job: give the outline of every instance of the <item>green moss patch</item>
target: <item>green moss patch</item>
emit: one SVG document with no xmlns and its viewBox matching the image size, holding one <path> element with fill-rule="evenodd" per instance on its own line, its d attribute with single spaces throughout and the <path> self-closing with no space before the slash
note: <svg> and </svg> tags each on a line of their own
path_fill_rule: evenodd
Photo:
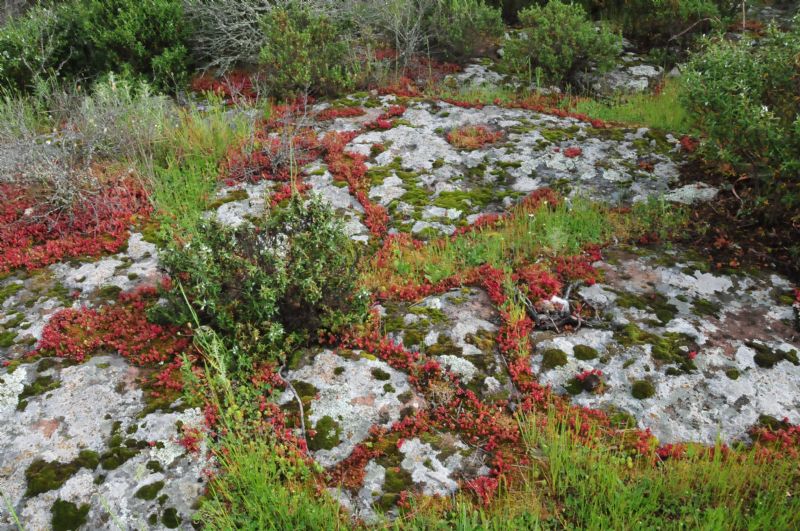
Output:
<svg viewBox="0 0 800 531">
<path fill-rule="evenodd" d="M 27 486 L 25 496 L 35 496 L 39 494 L 60 488 L 69 478 L 73 476 L 82 468 L 93 470 L 97 467 L 99 460 L 97 452 L 84 450 L 79 453 L 78 458 L 69 463 L 63 463 L 47 461 L 40 459 L 34 460 L 25 472 Z"/>
<path fill-rule="evenodd" d="M 704 316 L 719 317 L 719 313 L 721 309 L 720 305 L 704 299 L 697 299 L 692 302 L 692 313 L 698 316 Z"/>
<path fill-rule="evenodd" d="M 639 400 L 643 400 L 651 397 L 655 395 L 655 388 L 652 383 L 646 380 L 639 380 L 632 383 L 631 393 L 633 397 Z"/>
<path fill-rule="evenodd" d="M 597 350 L 589 346 L 585 345 L 574 345 L 573 350 L 574 356 L 579 360 L 585 361 L 595 359 L 600 355 Z"/>
<path fill-rule="evenodd" d="M 426 353 L 431 356 L 441 356 L 445 355 L 460 356 L 463 354 L 463 349 L 455 344 L 451 338 L 444 334 L 440 334 L 435 344 L 428 347 L 426 347 Z"/>
<path fill-rule="evenodd" d="M 575 376 L 568 381 L 563 386 L 570 395 L 575 396 L 581 394 L 584 390 L 582 383 Z"/>
<path fill-rule="evenodd" d="M 182 520 L 178 514 L 177 509 L 171 507 L 165 509 L 162 516 L 161 521 L 164 526 L 169 529 L 175 529 L 179 527 L 182 521 Z"/>
<path fill-rule="evenodd" d="M 732 380 L 736 380 L 738 379 L 740 375 L 740 371 L 738 369 L 734 368 L 730 368 L 725 371 L 725 375 L 730 379 Z"/>
<path fill-rule="evenodd" d="M 617 297 L 616 302 L 617 306 L 628 309 L 633 308 L 649 312 L 655 314 L 659 322 L 664 326 L 678 314 L 678 308 L 669 302 L 664 296 L 657 292 L 652 294 L 643 296 L 625 292 L 616 291 Z"/>
<path fill-rule="evenodd" d="M 87 503 L 79 506 L 73 503 L 58 499 L 51 508 L 51 515 L 52 513 L 51 523 L 53 531 L 69 531 L 76 530 L 86 523 L 90 507 Z"/>
<path fill-rule="evenodd" d="M 310 403 L 317 395 L 319 391 L 315 386 L 309 383 L 302 381 L 296 381 L 291 383 L 304 405 L 310 404 Z"/>
<path fill-rule="evenodd" d="M 111 300 L 115 300 L 121 292 L 122 290 L 119 286 L 113 285 L 107 285 L 98 289 L 95 295 L 100 298 L 105 299 Z"/>
<path fill-rule="evenodd" d="M 18 292 L 23 288 L 23 284 L 14 283 L 10 283 L 0 288 L 0 305 L 2 305 L 6 300 L 14 295 Z"/>
<path fill-rule="evenodd" d="M 382 369 L 376 367 L 376 368 L 371 369 L 371 373 L 373 377 L 377 380 L 382 381 L 386 381 L 390 379 L 390 374 Z"/>
<path fill-rule="evenodd" d="M 341 441 L 341 426 L 331 417 L 327 415 L 318 420 L 314 428 L 315 434 L 308 442 L 308 446 L 310 450 L 315 451 L 326 449 L 331 449 L 337 446 Z"/>
<path fill-rule="evenodd" d="M 795 365 L 800 364 L 798 357 L 797 351 L 793 350 L 787 352 L 773 349 L 764 344 L 752 342 L 746 342 L 746 346 L 755 350 L 754 361 L 759 367 L 766 368 L 771 368 L 781 361 L 785 360 Z"/>
<path fill-rule="evenodd" d="M 51 376 L 39 376 L 34 381 L 29 384 L 25 385 L 18 398 L 17 410 L 23 411 L 27 405 L 27 399 L 32 397 L 41 395 L 57 388 L 61 385 L 60 381 L 56 380 Z"/>
<path fill-rule="evenodd" d="M 146 485 L 139 488 L 134 495 L 137 498 L 145 500 L 154 500 L 157 496 L 159 492 L 163 489 L 164 485 L 164 481 L 158 481 L 151 484 Z"/>
<path fill-rule="evenodd" d="M 208 205 L 207 210 L 215 210 L 224 204 L 231 202 L 243 200 L 250 198 L 248 192 L 244 189 L 238 189 L 236 190 L 230 191 L 227 195 L 212 202 Z"/>
<path fill-rule="evenodd" d="M 696 366 L 687 353 L 695 347 L 692 338 L 684 334 L 669 332 L 661 336 L 643 330 L 634 324 L 630 323 L 614 334 L 614 339 L 624 346 L 644 345 L 651 344 L 651 354 L 654 360 L 666 364 L 676 364 L 678 369 L 683 372 L 689 372 L 696 369 Z"/>
<path fill-rule="evenodd" d="M 100 456 L 100 465 L 105 470 L 114 470 L 139 453 L 140 449 L 136 441 L 130 439 L 125 441 L 120 431 L 121 426 L 121 422 L 116 422 L 112 428 L 111 438 L 109 440 L 109 449 Z"/>
<path fill-rule="evenodd" d="M 15 342 L 16 338 L 18 334 L 13 331 L 5 331 L 0 333 L 0 348 L 8 348 L 12 346 Z"/>
<path fill-rule="evenodd" d="M 398 466 L 386 466 L 385 478 L 383 487 L 384 493 L 380 498 L 377 504 L 382 510 L 388 510 L 395 506 L 399 498 L 401 492 L 405 490 L 409 490 L 413 484 L 413 480 L 410 473 Z"/>
<path fill-rule="evenodd" d="M 563 351 L 559 349 L 547 349 L 542 354 L 542 361 L 541 366 L 543 370 L 549 370 L 557 367 L 567 365 L 567 354 Z"/>
</svg>

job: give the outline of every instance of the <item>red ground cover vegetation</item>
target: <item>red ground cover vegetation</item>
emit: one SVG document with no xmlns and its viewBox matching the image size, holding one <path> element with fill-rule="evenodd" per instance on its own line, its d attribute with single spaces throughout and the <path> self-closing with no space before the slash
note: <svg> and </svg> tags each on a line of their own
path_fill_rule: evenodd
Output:
<svg viewBox="0 0 800 531">
<path fill-rule="evenodd" d="M 477 149 L 489 144 L 495 143 L 503 137 L 502 132 L 494 131 L 483 125 L 471 125 L 458 128 L 451 131 L 447 134 L 446 139 L 450 144 L 459 149 Z"/>
<path fill-rule="evenodd" d="M 34 352 L 38 354 L 54 355 L 80 362 L 101 350 L 116 351 L 135 365 L 156 364 L 173 361 L 176 354 L 183 352 L 191 342 L 190 331 L 170 325 L 161 325 L 149 322 L 146 315 L 147 308 L 158 300 L 158 289 L 152 286 L 143 286 L 120 294 L 115 304 L 108 304 L 95 308 L 87 307 L 63 309 L 51 317 L 44 329 Z"/>
<path fill-rule="evenodd" d="M 257 81 L 258 75 L 239 70 L 234 70 L 221 77 L 216 77 L 209 74 L 204 74 L 193 79 L 190 85 L 191 90 L 198 93 L 204 93 L 209 92 L 224 98 L 227 103 L 246 102 L 255 100 L 258 96 Z"/>
<path fill-rule="evenodd" d="M 76 257 L 96 257 L 106 253 L 116 253 L 126 245 L 131 225 L 148 217 L 152 209 L 143 190 L 135 183 L 129 180 L 117 180 L 104 184 L 101 189 L 69 208 L 55 209 L 38 201 L 35 194 L 12 185 L 0 185 L 0 196 L 5 197 L 0 207 L 0 274 L 20 267 L 31 270 Z"/>
</svg>

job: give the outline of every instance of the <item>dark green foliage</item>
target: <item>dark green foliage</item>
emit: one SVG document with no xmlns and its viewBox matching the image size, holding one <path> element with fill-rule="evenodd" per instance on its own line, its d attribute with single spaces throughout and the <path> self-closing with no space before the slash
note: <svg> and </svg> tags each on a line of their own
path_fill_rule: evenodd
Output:
<svg viewBox="0 0 800 531">
<path fill-rule="evenodd" d="M 488 5 L 481 0 L 444 0 L 437 3 L 430 17 L 429 23 L 433 37 L 432 47 L 447 57 L 457 59 L 473 56 L 485 46 L 488 39 L 502 35 L 503 25 L 499 10 Z"/>
<path fill-rule="evenodd" d="M 262 20 L 265 42 L 260 53 L 260 61 L 269 90 L 279 98 L 305 91 L 326 94 L 333 94 L 353 86 L 353 64 L 348 55 L 349 46 L 345 39 L 344 28 L 326 16 L 298 3 L 291 3 L 285 8 L 272 9 Z"/>
<path fill-rule="evenodd" d="M 247 354 L 240 359 L 242 366 L 249 367 L 254 356 L 275 358 L 295 346 L 315 341 L 318 331 L 336 331 L 360 321 L 367 311 L 367 295 L 357 288 L 357 253 L 353 243 L 343 231 L 341 223 L 328 206 L 316 197 L 308 201 L 296 194 L 285 206 L 273 212 L 256 227 L 246 223 L 234 229 L 213 220 L 203 221 L 196 236 L 188 244 L 172 244 L 162 256 L 164 265 L 174 279 L 179 279 L 202 324 L 209 325 L 228 339 L 235 339 Z M 152 318 L 164 318 L 181 323 L 192 323 L 181 289 L 176 286 L 168 295 L 172 304 L 167 308 L 157 309 Z"/>
<path fill-rule="evenodd" d="M 115 72 L 144 77 L 155 82 L 160 88 L 170 88 L 185 81 L 189 65 L 187 45 L 190 29 L 183 19 L 183 6 L 181 0 L 71 0 L 46 7 L 37 7 L 0 29 L 0 84 L 19 89 L 30 88 L 36 78 L 57 74 L 71 78 L 96 78 L 108 72 Z"/>
<path fill-rule="evenodd" d="M 53 531 L 71 531 L 79 529 L 86 521 L 90 508 L 90 504 L 83 504 L 79 507 L 73 503 L 58 499 L 54 503 L 51 509 L 52 516 L 51 523 Z"/>
<path fill-rule="evenodd" d="M 601 20 L 608 21 L 621 30 L 627 38 L 644 47 L 667 45 L 685 45 L 695 36 L 709 30 L 725 16 L 730 14 L 738 4 L 730 0 L 576 0 L 575 4 L 582 6 L 593 20 Z M 491 4 L 502 6 L 503 18 L 512 23 L 518 22 L 520 10 L 533 5 L 543 5 L 547 0 L 494 0 Z"/>
<path fill-rule="evenodd" d="M 795 18 L 793 30 L 785 33 L 771 27 L 758 42 L 742 41 L 710 40 L 705 43 L 705 49 L 689 62 L 685 77 L 683 100 L 697 127 L 705 136 L 700 151 L 707 159 L 717 162 L 725 168 L 748 174 L 751 178 L 745 182 L 751 189 L 748 204 L 767 224 L 790 228 L 800 222 L 800 109 L 797 99 L 800 70 L 797 61 L 800 50 L 800 19 Z M 800 263 L 800 248 L 796 248 L 797 263 Z"/>
<path fill-rule="evenodd" d="M 187 44 L 190 33 L 190 29 L 183 16 L 183 3 L 179 0 L 82 0 L 87 12 L 82 25 L 83 36 L 91 48 L 91 57 L 96 72 L 111 71 L 120 71 L 153 79 L 161 87 L 177 86 L 184 82 L 187 74 L 188 54 Z"/>
<path fill-rule="evenodd" d="M 730 12 L 735 3 L 730 0 L 581 0 L 576 3 L 582 4 L 592 18 L 608 20 L 619 27 L 625 36 L 643 47 L 660 46 L 669 44 L 676 45 L 686 45 L 696 35 L 709 31 L 715 22 L 719 22 L 722 15 Z"/>
<path fill-rule="evenodd" d="M 594 23 L 588 19 L 583 8 L 579 5 L 563 3 L 559 0 L 553 0 L 543 7 L 535 6 L 524 9 L 519 14 L 524 34 L 513 37 L 506 42 L 503 60 L 507 68 L 517 73 L 526 74 L 533 80 L 555 83 L 569 82 L 576 73 L 587 69 L 594 64 L 601 69 L 610 68 L 621 50 L 621 37 L 602 25 L 598 31 Z"/>
<path fill-rule="evenodd" d="M 38 6 L 28 11 L 25 15 L 12 20 L 0 28 L 0 85 L 7 88 L 21 89 L 31 87 L 35 76 L 44 76 L 60 66 L 62 70 L 70 70 L 73 66 L 73 61 L 85 62 L 86 51 L 79 42 L 70 42 L 73 36 L 79 34 L 80 20 L 77 3 L 69 3 L 49 8 Z M 40 46 L 46 41 L 48 46 Z M 68 58 L 67 64 L 62 62 Z"/>
</svg>

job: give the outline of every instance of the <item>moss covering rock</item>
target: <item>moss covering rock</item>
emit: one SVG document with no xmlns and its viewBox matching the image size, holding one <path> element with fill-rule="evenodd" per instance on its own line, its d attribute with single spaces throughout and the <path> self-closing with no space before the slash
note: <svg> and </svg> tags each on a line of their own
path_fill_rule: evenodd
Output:
<svg viewBox="0 0 800 531">
<path fill-rule="evenodd" d="M 631 393 L 633 397 L 639 400 L 643 400 L 654 396 L 656 391 L 654 385 L 650 382 L 646 380 L 636 380 L 632 385 L 631 389 Z"/>
<path fill-rule="evenodd" d="M 550 370 L 567 364 L 567 355 L 562 349 L 546 349 L 542 354 L 542 360 L 541 364 L 542 370 Z"/>
</svg>

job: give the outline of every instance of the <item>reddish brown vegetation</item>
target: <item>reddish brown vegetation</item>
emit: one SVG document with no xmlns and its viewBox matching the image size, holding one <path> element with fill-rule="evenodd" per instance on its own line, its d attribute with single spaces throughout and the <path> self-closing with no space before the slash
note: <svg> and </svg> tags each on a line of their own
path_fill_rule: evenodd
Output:
<svg viewBox="0 0 800 531">
<path fill-rule="evenodd" d="M 0 185 L 0 195 L 5 198 L 0 208 L 0 274 L 18 268 L 35 269 L 70 258 L 79 257 L 95 257 L 107 253 L 119 252 L 127 242 L 131 225 L 136 221 L 146 219 L 152 210 L 142 189 L 133 182 L 126 180 L 118 180 L 104 185 L 101 190 L 69 208 L 55 209 L 36 201 L 36 197 L 27 190 L 9 185 Z"/>
</svg>

